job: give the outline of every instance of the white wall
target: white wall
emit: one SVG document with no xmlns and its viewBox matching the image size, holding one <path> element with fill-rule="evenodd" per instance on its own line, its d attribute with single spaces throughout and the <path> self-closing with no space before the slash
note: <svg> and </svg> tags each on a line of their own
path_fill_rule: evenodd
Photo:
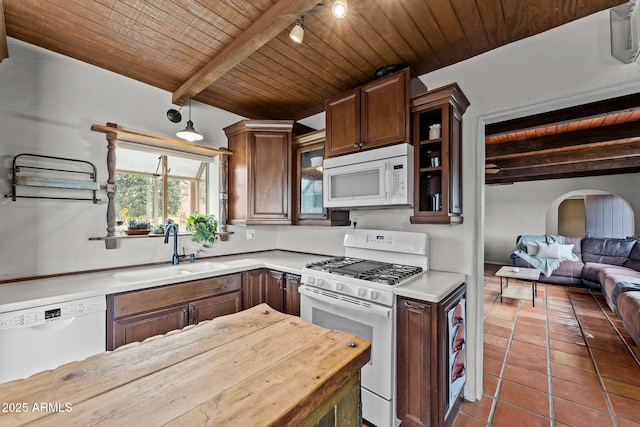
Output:
<svg viewBox="0 0 640 427">
<path fill-rule="evenodd" d="M 0 64 L 0 193 L 10 194 L 10 170 L 12 157 L 20 153 L 42 154 L 79 159 L 93 162 L 98 169 L 98 181 L 106 182 L 106 140 L 104 134 L 90 131 L 90 125 L 114 122 L 125 128 L 171 137 L 186 124 L 187 111 L 183 108 L 183 122 L 176 125 L 166 118 L 166 110 L 176 107 L 171 104 L 171 94 L 133 80 L 9 38 L 10 57 Z M 0 221 L 2 233 L 0 280 L 20 277 L 166 261 L 170 260 L 173 245 L 164 245 L 161 238 L 120 240 L 118 250 L 105 250 L 104 241 L 88 241 L 89 237 L 106 236 L 106 203 L 95 205 L 89 202 L 19 199 L 15 202 L 0 197 Z M 227 145 L 223 128 L 243 118 L 193 101 L 192 119 L 198 131 L 205 135 L 203 144 L 218 147 Z M 221 242 L 208 252 L 212 254 L 270 249 L 276 246 L 276 228 L 259 229 L 255 240 L 247 241 L 243 229 L 230 237 L 230 242 Z M 197 250 L 188 237 L 181 237 L 179 244 L 189 251 Z"/>
<path fill-rule="evenodd" d="M 469 277 L 468 305 L 469 373 L 466 394 L 471 400 L 481 396 L 482 366 L 482 269 L 484 258 L 484 124 L 608 97 L 614 92 L 638 91 L 639 66 L 625 65 L 610 57 L 608 12 L 604 11 L 528 39 L 517 42 L 421 77 L 430 90 L 456 81 L 472 103 L 463 119 L 463 195 L 464 224 L 454 226 L 409 224 L 410 210 L 354 211 L 360 226 L 426 232 L 431 236 L 431 268 L 466 273 Z M 0 178 L 0 187 L 5 194 L 9 191 L 7 168 L 11 157 L 20 152 L 50 153 L 80 158 L 95 162 L 100 167 L 99 180 L 105 181 L 105 136 L 88 131 L 91 124 L 112 121 L 129 128 L 171 136 L 176 129 L 164 116 L 170 106 L 170 94 L 76 61 L 10 39 L 10 58 L 0 63 L 0 153 L 4 168 Z M 0 279 L 41 274 L 169 260 L 171 251 L 169 245 L 162 245 L 160 239 L 141 239 L 122 242 L 118 250 L 105 251 L 103 242 L 89 242 L 87 237 L 105 235 L 105 205 L 43 201 L 10 202 L 3 198 L 0 202 L 0 216 L 4 234 L 0 257 L 4 261 Z M 246 241 L 241 227 L 229 242 L 216 244 L 214 253 L 276 248 L 333 253 L 340 252 L 343 229 L 276 227 L 257 227 L 257 240 Z M 198 130 L 207 136 L 213 146 L 224 145 L 223 127 L 241 118 L 213 108 L 194 104 L 193 119 Z M 309 123 L 323 122 L 320 115 L 309 118 Z"/>
</svg>

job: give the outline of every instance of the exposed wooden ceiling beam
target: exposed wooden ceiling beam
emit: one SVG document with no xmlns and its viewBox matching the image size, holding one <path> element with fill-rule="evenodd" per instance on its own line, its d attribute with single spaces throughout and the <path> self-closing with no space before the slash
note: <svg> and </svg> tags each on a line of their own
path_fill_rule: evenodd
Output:
<svg viewBox="0 0 640 427">
<path fill-rule="evenodd" d="M 603 175 L 640 172 L 640 157 L 628 157 L 630 158 L 611 159 L 569 164 L 544 166 L 507 170 L 492 176 L 487 176 L 485 180 L 486 184 L 506 183 L 515 182 L 541 180 Z"/>
<path fill-rule="evenodd" d="M 640 104 L 640 93 L 628 95 L 595 102 L 539 114 L 514 119 L 487 125 L 485 129 L 485 135 L 488 136 L 501 134 L 556 124 L 592 117 L 600 116 L 614 112 L 637 108 Z"/>
<path fill-rule="evenodd" d="M 7 40 L 3 4 L 2 0 L 0 0 L 0 62 L 9 57 Z"/>
<path fill-rule="evenodd" d="M 223 75 L 275 37 L 286 28 L 307 12 L 316 7 L 320 0 L 279 0 L 227 46 L 207 64 L 177 89 L 173 94 L 172 102 L 177 105 L 183 105 L 188 99 L 193 97 L 209 86 Z"/>
<path fill-rule="evenodd" d="M 528 153 L 537 152 L 547 150 L 556 150 L 569 147 L 621 140 L 632 138 L 637 138 L 640 134 L 640 122 L 631 122 L 615 125 L 605 126 L 598 128 L 526 139 L 506 143 L 486 145 L 486 158 L 494 161 L 500 158 L 506 158 L 518 156 Z"/>
<path fill-rule="evenodd" d="M 534 167 L 538 166 L 568 164 L 572 163 L 629 157 L 636 157 L 640 160 L 640 137 L 628 142 L 620 143 L 607 143 L 597 144 L 560 151 L 540 152 L 523 154 L 517 157 L 501 159 L 497 159 L 487 158 L 487 161 L 495 163 L 502 170 Z"/>
</svg>

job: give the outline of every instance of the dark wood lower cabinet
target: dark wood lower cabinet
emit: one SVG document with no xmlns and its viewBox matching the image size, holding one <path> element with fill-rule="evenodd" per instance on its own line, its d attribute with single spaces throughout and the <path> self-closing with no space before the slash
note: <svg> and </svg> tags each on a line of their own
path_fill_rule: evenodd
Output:
<svg viewBox="0 0 640 427">
<path fill-rule="evenodd" d="M 262 303 L 266 303 L 274 309 L 288 314 L 299 315 L 300 311 L 300 299 L 298 291 L 298 287 L 300 282 L 300 276 L 267 269 L 257 269 L 244 272 L 243 289 L 243 309 L 247 309 L 254 306 Z"/>
<path fill-rule="evenodd" d="M 397 416 L 402 422 L 403 427 L 419 427 L 424 426 L 449 427 L 453 424 L 463 398 L 462 394 L 465 377 L 464 360 L 466 345 L 464 341 L 464 305 L 466 286 L 463 284 L 439 303 L 433 303 L 402 297 L 397 298 Z"/>
<path fill-rule="evenodd" d="M 242 303 L 242 274 L 235 274 L 194 281 L 111 295 L 107 295 L 107 350 L 113 350 L 128 343 L 135 342 L 206 320 L 240 311 Z"/>
</svg>

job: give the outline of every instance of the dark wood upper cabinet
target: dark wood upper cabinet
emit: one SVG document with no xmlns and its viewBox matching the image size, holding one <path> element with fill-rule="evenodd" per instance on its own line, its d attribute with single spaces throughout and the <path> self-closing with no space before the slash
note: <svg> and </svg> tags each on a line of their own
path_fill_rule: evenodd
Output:
<svg viewBox="0 0 640 427">
<path fill-rule="evenodd" d="M 289 120 L 244 120 L 223 129 L 228 139 L 228 149 L 234 153 L 229 158 L 229 187 L 228 224 L 292 224 L 291 184 L 292 178 L 292 136 L 314 130 Z"/>
<path fill-rule="evenodd" d="M 295 137 L 293 143 L 294 147 L 293 176 L 292 190 L 294 215 L 293 223 L 297 225 L 324 225 L 333 226 L 350 224 L 348 210 L 333 210 L 323 207 L 323 187 L 322 162 L 324 155 L 326 130 L 320 130 Z"/>
<path fill-rule="evenodd" d="M 415 184 L 414 189 L 414 214 L 410 219 L 411 223 L 462 223 L 462 140 L 462 116 L 469 104 L 468 100 L 456 83 L 411 98 L 411 108 L 413 131 L 412 137 L 415 152 L 414 161 Z M 432 127 L 440 125 L 438 135 L 434 134 Z"/>
<path fill-rule="evenodd" d="M 327 135 L 325 149 L 325 157 L 331 157 L 402 142 L 410 142 L 410 118 L 409 100 L 411 95 L 426 91 L 426 88 L 416 76 L 412 77 L 409 68 L 405 69 L 373 81 L 367 84 L 326 101 L 326 127 Z"/>
<path fill-rule="evenodd" d="M 357 151 L 356 145 L 361 142 L 360 117 L 361 102 L 360 99 L 360 87 L 326 101 L 326 134 L 325 157 L 330 157 Z"/>
</svg>

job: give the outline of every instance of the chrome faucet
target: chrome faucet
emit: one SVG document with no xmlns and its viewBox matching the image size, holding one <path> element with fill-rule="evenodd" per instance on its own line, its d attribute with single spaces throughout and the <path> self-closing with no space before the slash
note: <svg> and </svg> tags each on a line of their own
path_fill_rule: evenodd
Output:
<svg viewBox="0 0 640 427">
<path fill-rule="evenodd" d="M 178 254 L 178 231 L 177 224 L 173 223 L 171 224 L 167 224 L 165 234 L 164 244 L 168 243 L 171 230 L 173 230 L 174 234 L 174 252 L 172 256 L 172 260 L 171 262 L 173 266 L 179 264 L 181 258 L 186 258 L 187 256 L 190 258 L 190 262 L 193 263 L 195 260 L 195 256 L 193 253 L 189 255 L 185 254 L 183 249 L 183 254 Z"/>
</svg>

